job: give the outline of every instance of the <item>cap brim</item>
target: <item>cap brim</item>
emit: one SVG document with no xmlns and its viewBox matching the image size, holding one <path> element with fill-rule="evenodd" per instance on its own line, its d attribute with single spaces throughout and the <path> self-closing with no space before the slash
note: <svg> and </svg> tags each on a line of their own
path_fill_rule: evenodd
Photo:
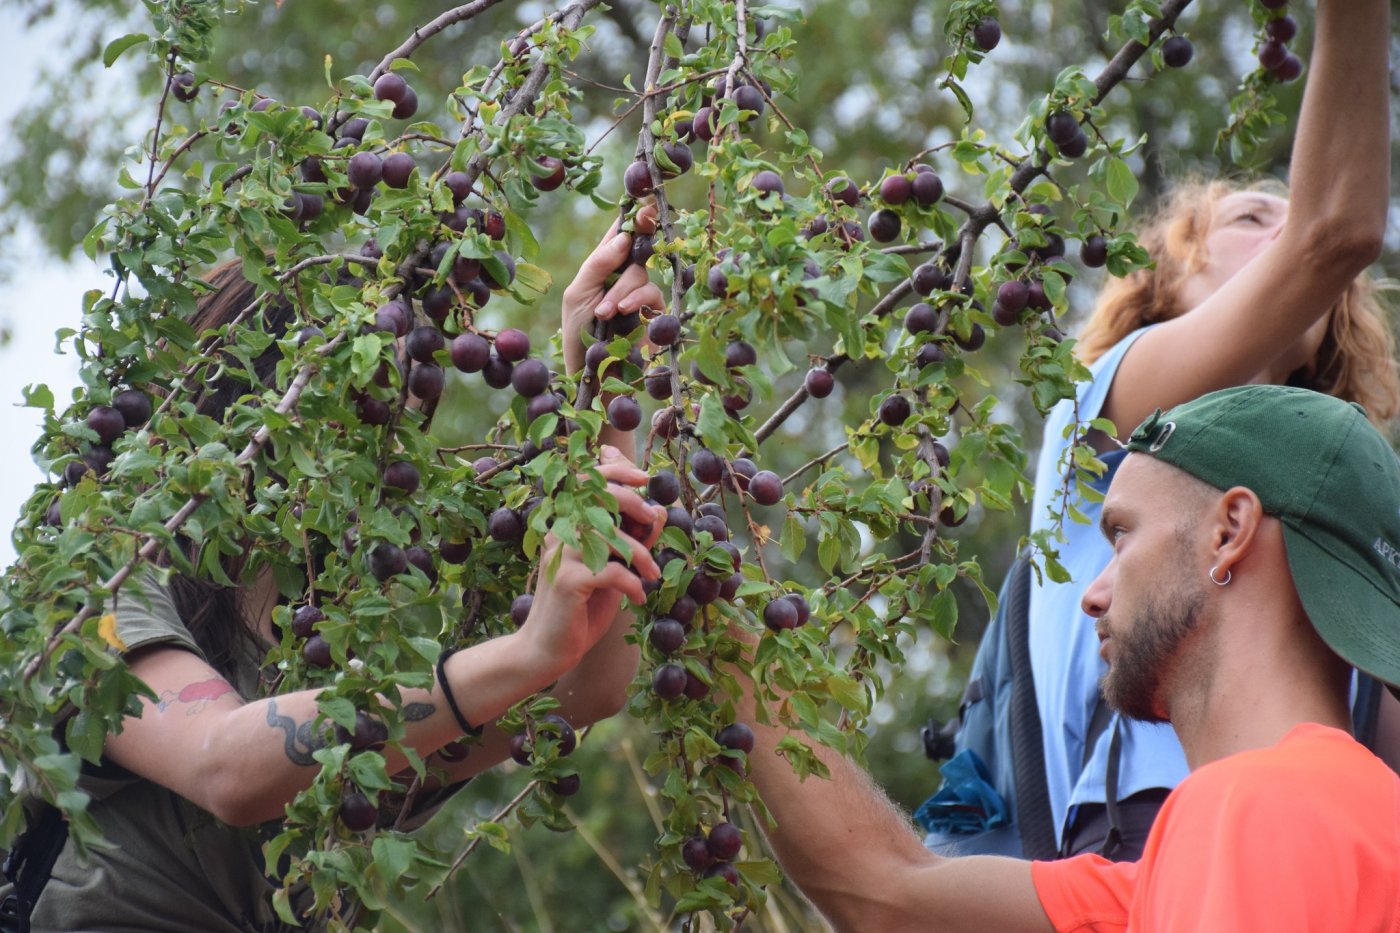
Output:
<svg viewBox="0 0 1400 933">
<path fill-rule="evenodd" d="M 1390 685 L 1400 686 L 1400 607 L 1365 576 L 1352 568 L 1325 546 L 1293 528 L 1285 521 L 1283 525 L 1288 559 L 1298 594 L 1316 631 L 1335 652 L 1354 667 Z"/>
</svg>

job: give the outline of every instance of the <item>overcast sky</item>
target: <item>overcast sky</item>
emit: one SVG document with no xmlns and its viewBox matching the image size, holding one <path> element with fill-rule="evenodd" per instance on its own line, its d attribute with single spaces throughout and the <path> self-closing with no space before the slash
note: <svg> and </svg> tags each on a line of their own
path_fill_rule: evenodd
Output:
<svg viewBox="0 0 1400 933">
<path fill-rule="evenodd" d="M 81 297 L 87 289 L 108 287 L 111 281 L 88 262 L 65 264 L 53 261 L 36 239 L 20 231 L 17 236 L 5 236 L 7 266 L 15 272 L 10 280 L 0 280 L 0 319 L 13 333 L 9 343 L 0 348 L 0 439 L 0 527 L 0 566 L 9 566 L 16 554 L 9 534 L 21 507 L 37 483 L 44 479 L 28 452 L 38 436 L 40 420 L 35 411 L 21 407 L 23 386 L 39 383 L 49 384 L 61 409 L 77 382 L 77 366 L 74 357 L 54 355 L 54 332 L 61 327 L 77 327 L 81 313 Z M 48 46 L 43 38 L 25 33 L 21 15 L 11 6 L 0 2 L 0 87 L 19 88 L 30 86 L 40 52 Z M 25 101 L 23 94 L 0 94 L 0 126 L 4 126 Z"/>
</svg>

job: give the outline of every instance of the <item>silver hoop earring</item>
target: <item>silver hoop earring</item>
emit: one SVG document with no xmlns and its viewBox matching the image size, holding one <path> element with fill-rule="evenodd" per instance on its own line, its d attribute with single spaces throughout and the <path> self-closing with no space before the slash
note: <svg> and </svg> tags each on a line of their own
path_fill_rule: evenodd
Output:
<svg viewBox="0 0 1400 933">
<path fill-rule="evenodd" d="M 1216 572 L 1218 568 L 1214 566 L 1207 572 L 1211 582 L 1217 586 L 1223 587 L 1229 584 L 1232 579 L 1232 571 L 1227 569 L 1226 574 L 1223 580 L 1216 579 Z"/>
</svg>

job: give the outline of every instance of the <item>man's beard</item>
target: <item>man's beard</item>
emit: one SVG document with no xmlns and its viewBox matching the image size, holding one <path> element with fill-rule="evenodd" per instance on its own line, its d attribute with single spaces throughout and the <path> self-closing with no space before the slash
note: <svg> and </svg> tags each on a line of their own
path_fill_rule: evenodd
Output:
<svg viewBox="0 0 1400 933">
<path fill-rule="evenodd" d="M 1100 683 L 1107 705 L 1131 719 L 1152 723 L 1163 723 L 1168 721 L 1158 701 L 1161 685 L 1183 640 L 1196 627 L 1204 601 L 1204 593 L 1200 587 L 1189 589 L 1182 587 L 1173 592 L 1152 594 L 1126 626 L 1110 628 L 1110 633 L 1114 647 L 1112 663 Z"/>
</svg>

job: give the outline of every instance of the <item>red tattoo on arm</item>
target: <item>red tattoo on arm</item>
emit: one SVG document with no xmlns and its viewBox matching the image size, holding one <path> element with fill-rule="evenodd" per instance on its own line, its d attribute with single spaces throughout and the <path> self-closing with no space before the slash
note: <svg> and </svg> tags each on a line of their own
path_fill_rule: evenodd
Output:
<svg viewBox="0 0 1400 933">
<path fill-rule="evenodd" d="M 202 711 L 205 705 L 209 702 L 230 693 L 236 693 L 235 688 L 222 678 L 216 677 L 203 681 L 189 684 L 177 691 L 166 690 L 161 692 L 155 705 L 158 711 L 164 713 L 172 703 L 190 704 L 190 708 L 185 715 L 194 715 Z"/>
</svg>

